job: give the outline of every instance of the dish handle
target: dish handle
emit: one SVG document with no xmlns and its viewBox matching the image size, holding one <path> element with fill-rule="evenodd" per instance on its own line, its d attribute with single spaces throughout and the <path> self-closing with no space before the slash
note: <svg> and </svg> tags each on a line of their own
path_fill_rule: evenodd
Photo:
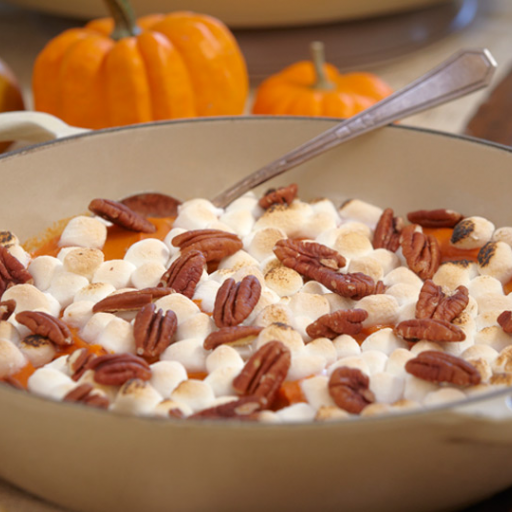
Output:
<svg viewBox="0 0 512 512">
<path fill-rule="evenodd" d="M 14 111 L 0 114 L 0 142 L 5 141 L 13 141 L 31 144 L 41 143 L 68 136 L 84 133 L 90 130 L 73 127 L 65 123 L 58 118 L 52 115 L 40 112 L 28 111 Z"/>
</svg>

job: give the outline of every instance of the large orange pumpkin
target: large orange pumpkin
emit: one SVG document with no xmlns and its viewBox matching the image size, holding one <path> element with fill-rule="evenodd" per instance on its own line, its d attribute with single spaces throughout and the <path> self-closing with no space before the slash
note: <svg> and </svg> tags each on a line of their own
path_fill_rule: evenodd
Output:
<svg viewBox="0 0 512 512">
<path fill-rule="evenodd" d="M 106 0 L 113 17 L 89 22 L 84 28 L 75 28 L 67 30 L 48 43 L 36 59 L 33 74 L 33 89 L 35 109 L 55 115 L 71 125 L 94 129 L 158 120 L 199 116 L 242 114 L 248 91 L 248 78 L 244 59 L 232 34 L 222 22 L 209 16 L 186 12 L 146 16 L 136 22 L 126 0 Z"/>
</svg>

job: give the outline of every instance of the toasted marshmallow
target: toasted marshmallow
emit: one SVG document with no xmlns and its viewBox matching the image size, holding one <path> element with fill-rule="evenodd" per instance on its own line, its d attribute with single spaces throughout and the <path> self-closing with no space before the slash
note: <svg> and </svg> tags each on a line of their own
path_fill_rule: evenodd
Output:
<svg viewBox="0 0 512 512">
<path fill-rule="evenodd" d="M 421 290 L 416 287 L 409 284 L 402 283 L 398 283 L 389 287 L 385 292 L 386 295 L 393 296 L 397 301 L 400 307 L 406 304 L 412 303 L 416 304 L 417 303 L 420 291 Z"/>
<path fill-rule="evenodd" d="M 303 280 L 301 275 L 293 269 L 286 267 L 283 265 L 274 268 L 265 274 L 265 285 L 276 293 L 281 297 L 294 295 L 303 287 Z"/>
<path fill-rule="evenodd" d="M 502 242 L 506 243 L 510 246 L 512 247 L 512 227 L 503 227 L 496 229 L 494 232 L 491 240 L 495 242 Z"/>
<path fill-rule="evenodd" d="M 230 395 L 235 395 L 236 393 L 233 387 L 233 379 L 240 373 L 240 369 L 235 367 L 223 367 L 217 369 L 210 373 L 204 380 L 211 388 L 216 397 L 220 397 Z"/>
<path fill-rule="evenodd" d="M 398 302 L 394 297 L 389 295 L 380 294 L 378 295 L 371 295 L 364 297 L 356 303 L 356 308 L 363 309 L 368 312 L 368 317 L 363 323 L 363 327 L 367 327 L 375 325 L 393 325 L 397 323 L 400 308 Z"/>
<path fill-rule="evenodd" d="M 111 410 L 123 414 L 146 415 L 150 415 L 157 405 L 162 401 L 162 397 L 153 387 L 149 382 L 138 379 L 130 379 L 120 389 L 114 401 L 111 406 Z"/>
<path fill-rule="evenodd" d="M 291 365 L 286 378 L 290 381 L 294 381 L 306 378 L 323 372 L 326 366 L 326 358 L 322 355 L 312 354 L 304 349 L 293 351 L 292 354 Z"/>
<path fill-rule="evenodd" d="M 287 238 L 285 233 L 282 229 L 275 227 L 267 227 L 269 228 L 264 228 L 257 231 L 251 236 L 250 234 L 244 245 L 248 253 L 257 260 L 261 262 L 267 258 L 274 255 L 273 250 L 278 240 Z"/>
<path fill-rule="evenodd" d="M 488 311 L 494 311 L 499 310 L 503 311 L 508 310 L 512 310 L 512 295 L 503 296 L 503 293 L 495 294 L 490 293 L 490 294 L 480 296 L 477 300 L 478 307 L 478 311 L 480 314 L 484 313 Z"/>
<path fill-rule="evenodd" d="M 335 421 L 347 419 L 353 416 L 349 414 L 349 413 L 341 409 L 336 406 L 324 406 L 319 408 L 315 417 L 315 421 Z"/>
<path fill-rule="evenodd" d="M 312 280 L 305 283 L 300 291 L 303 293 L 308 293 L 320 295 L 326 295 L 331 292 L 323 285 L 316 281 Z M 343 298 L 336 294 L 331 294 L 337 297 Z"/>
<path fill-rule="evenodd" d="M 80 333 L 81 338 L 88 343 L 97 343 L 97 340 L 100 333 L 106 328 L 109 323 L 117 317 L 113 314 L 100 312 L 101 313 L 95 313 L 91 318 L 84 326 Z"/>
<path fill-rule="evenodd" d="M 99 334 L 96 342 L 101 345 L 110 352 L 115 353 L 135 353 L 135 342 L 133 332 L 133 326 L 128 322 L 120 318 L 114 317 Z"/>
<path fill-rule="evenodd" d="M 351 220 L 344 220 L 341 225 L 337 229 L 339 234 L 351 233 L 356 232 L 367 237 L 367 238 L 371 240 L 373 235 L 372 236 L 372 231 L 369 225 L 362 222 Z"/>
<path fill-rule="evenodd" d="M 63 260 L 64 270 L 84 277 L 90 280 L 99 267 L 104 261 L 104 253 L 98 249 L 90 248 L 74 248 L 66 254 Z"/>
<path fill-rule="evenodd" d="M 5 230 L 1 230 L 3 231 L 0 231 L 0 246 L 4 247 L 8 249 L 20 243 L 18 238 L 13 232 Z"/>
<path fill-rule="evenodd" d="M 193 301 L 200 301 L 201 310 L 208 313 L 212 313 L 214 308 L 215 300 L 218 290 L 222 284 L 212 279 L 208 279 L 199 283 L 195 290 L 193 297 Z"/>
<path fill-rule="evenodd" d="M 155 238 L 148 238 L 139 241 L 130 246 L 123 259 L 138 268 L 138 267 L 149 262 L 155 263 L 165 267 L 169 259 L 170 255 L 169 249 L 165 243 Z"/>
<path fill-rule="evenodd" d="M 274 305 L 277 306 L 281 299 L 275 292 L 265 287 L 262 291 L 258 302 L 250 314 L 243 323 L 245 325 L 260 325 L 264 326 L 275 321 L 280 321 L 284 323 L 291 323 L 291 312 L 288 308 L 285 312 L 284 310 L 280 312 L 277 309 L 274 313 L 270 307 L 268 311 L 265 311 L 267 307 Z M 271 320 L 275 315 L 282 319 Z M 290 316 L 286 316 L 288 313 Z"/>
<path fill-rule="evenodd" d="M 333 340 L 333 345 L 336 350 L 338 359 L 351 356 L 357 356 L 361 354 L 361 347 L 355 339 L 348 335 L 340 335 Z"/>
<path fill-rule="evenodd" d="M 420 289 L 423 285 L 423 281 L 413 272 L 409 269 L 405 267 L 399 267 L 394 269 L 387 273 L 383 279 L 384 284 L 390 287 L 396 284 L 406 284 Z"/>
<path fill-rule="evenodd" d="M 289 305 L 290 309 L 294 315 L 309 316 L 313 321 L 330 312 L 330 306 L 328 300 L 322 295 L 298 292 L 291 299 Z"/>
<path fill-rule="evenodd" d="M 60 306 L 54 298 L 42 292 L 32 285 L 28 284 L 18 284 L 7 289 L 2 296 L 2 301 L 13 300 L 16 302 L 16 307 L 13 314 L 9 320 L 10 322 L 16 314 L 20 312 L 30 310 L 28 311 L 38 310 L 47 312 L 55 316 L 58 316 L 60 310 Z"/>
<path fill-rule="evenodd" d="M 489 242 L 479 251 L 478 258 L 478 269 L 481 275 L 489 275 L 497 279 L 503 284 L 507 283 L 512 277 L 512 248 L 504 242 Z"/>
<path fill-rule="evenodd" d="M 376 373 L 383 372 L 386 366 L 387 360 L 388 359 L 387 355 L 382 352 L 375 350 L 367 350 L 362 352 L 361 357 L 367 364 L 369 370 L 369 374 L 372 375 Z"/>
<path fill-rule="evenodd" d="M 92 309 L 95 303 L 91 301 L 76 301 L 65 308 L 62 319 L 65 323 L 72 327 L 82 329 L 92 317 L 93 315 Z"/>
<path fill-rule="evenodd" d="M 19 333 L 16 327 L 10 322 L 3 320 L 5 321 L 0 321 L 0 339 L 8 340 L 16 344 L 18 344 L 21 338 Z"/>
<path fill-rule="evenodd" d="M 345 367 L 359 369 L 364 373 L 369 376 L 371 372 L 370 371 L 368 364 L 361 356 L 349 356 L 341 358 L 333 364 L 327 368 L 327 375 L 331 375 L 334 370 L 339 367 Z"/>
<path fill-rule="evenodd" d="M 189 406 L 193 412 L 197 412 L 211 406 L 216 398 L 211 387 L 203 381 L 193 379 L 189 379 L 180 383 L 171 395 L 171 399 Z"/>
<path fill-rule="evenodd" d="M 234 348 L 227 345 L 220 345 L 209 354 L 206 359 L 206 369 L 209 374 L 219 369 L 231 367 L 240 370 L 244 367 L 244 362 L 241 356 Z"/>
<path fill-rule="evenodd" d="M 494 360 L 493 365 L 493 370 L 497 373 L 512 373 L 512 344 L 500 350 L 498 357 Z"/>
<path fill-rule="evenodd" d="M 333 344 L 332 341 L 327 338 L 318 338 L 307 344 L 304 350 L 309 354 L 318 356 L 322 357 L 326 360 L 326 364 L 329 365 L 333 363 L 338 359 L 338 355 L 336 349 Z"/>
<path fill-rule="evenodd" d="M 412 319 L 416 318 L 416 303 L 412 302 L 408 302 L 400 307 L 398 316 L 397 320 L 397 324 L 403 321 Z"/>
<path fill-rule="evenodd" d="M 38 335 L 28 335 L 19 343 L 19 348 L 32 365 L 37 368 L 43 366 L 53 360 L 56 354 L 55 346 L 45 337 Z"/>
<path fill-rule="evenodd" d="M 285 345 L 292 352 L 300 352 L 304 347 L 304 343 L 300 334 L 290 326 L 282 323 L 273 323 L 264 328 L 259 334 L 256 343 L 256 350 L 268 343 L 274 341 L 279 341 Z"/>
<path fill-rule="evenodd" d="M 166 236 L 164 240 L 164 243 L 167 247 L 171 256 L 175 256 L 175 255 L 179 254 L 180 250 L 179 248 L 173 245 L 172 244 L 173 239 L 177 236 L 187 231 L 186 229 L 181 228 L 173 227 Z"/>
<path fill-rule="evenodd" d="M 470 359 L 466 361 L 473 366 L 479 373 L 481 377 L 481 383 L 485 383 L 489 382 L 493 374 L 493 370 L 489 362 L 481 358 L 476 359 Z"/>
<path fill-rule="evenodd" d="M 316 414 L 316 410 L 311 405 L 304 403 L 297 403 L 292 405 L 285 407 L 277 411 L 276 414 L 282 422 L 290 423 L 293 422 L 305 422 L 314 420 Z"/>
<path fill-rule="evenodd" d="M 351 199 L 344 203 L 339 210 L 339 214 L 343 220 L 352 220 L 360 222 L 372 227 L 376 225 L 382 214 L 383 210 L 369 203 L 356 199 Z"/>
<path fill-rule="evenodd" d="M 259 268 L 259 267 L 248 265 L 240 268 L 236 270 L 232 277 L 236 282 L 240 282 L 247 276 L 252 276 L 257 278 L 263 288 L 265 284 L 265 280 L 263 275 Z"/>
<path fill-rule="evenodd" d="M 367 256 L 355 258 L 351 260 L 348 266 L 348 272 L 353 273 L 360 272 L 370 277 L 375 281 L 378 281 L 382 279 L 384 275 L 383 269 L 380 263 L 370 255 Z"/>
<path fill-rule="evenodd" d="M 235 211 L 244 210 L 249 211 L 255 217 L 259 217 L 263 213 L 263 209 L 259 205 L 259 200 L 254 193 L 251 191 L 244 194 L 240 197 L 236 199 L 232 202 L 225 208 L 225 212 L 231 212 Z"/>
<path fill-rule="evenodd" d="M 152 413 L 153 416 L 165 418 L 172 418 L 174 412 L 181 414 L 185 417 L 189 416 L 193 413 L 192 409 L 188 406 L 184 404 L 168 399 L 166 399 L 157 404 L 153 410 Z"/>
<path fill-rule="evenodd" d="M 349 259 L 360 258 L 373 252 L 373 247 L 369 238 L 363 234 L 354 231 L 352 232 L 343 232 L 338 235 L 333 247 L 338 253 Z"/>
<path fill-rule="evenodd" d="M 317 410 L 323 407 L 335 407 L 336 405 L 329 392 L 328 387 L 328 377 L 322 375 L 304 379 L 300 385 L 303 393 L 308 403 Z"/>
<path fill-rule="evenodd" d="M 178 324 L 180 324 L 192 316 L 200 312 L 199 307 L 194 302 L 183 295 L 178 293 L 173 293 L 165 296 L 156 301 L 155 304 L 157 309 L 162 309 L 165 313 L 167 310 L 171 310 L 177 315 Z"/>
<path fill-rule="evenodd" d="M 151 365 L 151 378 L 149 382 L 158 392 L 163 398 L 168 398 L 177 386 L 188 378 L 185 368 L 181 363 L 174 361 L 159 361 Z"/>
<path fill-rule="evenodd" d="M 462 391 L 454 388 L 443 388 L 431 392 L 426 395 L 423 401 L 424 405 L 432 406 L 436 405 L 440 405 L 451 402 L 463 400 L 467 397 Z"/>
<path fill-rule="evenodd" d="M 254 229 L 257 230 L 268 228 L 277 228 L 283 230 L 287 236 L 293 238 L 302 237 L 301 233 L 301 229 L 306 223 L 312 212 L 311 206 L 300 201 L 295 201 L 290 205 L 275 205 L 265 211 L 261 217 L 255 222 Z"/>
<path fill-rule="evenodd" d="M 493 348 L 489 345 L 478 344 L 474 344 L 474 345 L 465 350 L 460 356 L 467 361 L 472 360 L 483 360 L 493 366 L 499 355 L 498 351 Z M 509 349 L 509 347 L 505 347 L 505 351 Z"/>
<path fill-rule="evenodd" d="M 499 310 L 492 310 L 488 311 L 484 311 L 483 313 L 479 314 L 475 317 L 475 329 L 478 330 L 494 325 L 497 325 L 497 319 L 503 311 Z"/>
<path fill-rule="evenodd" d="M 421 404 L 419 402 L 411 400 L 404 399 L 400 399 L 392 404 L 393 412 L 400 412 L 404 411 L 417 409 L 421 408 Z"/>
<path fill-rule="evenodd" d="M 34 284 L 40 291 L 46 291 L 50 285 L 53 278 L 56 274 L 64 269 L 62 262 L 57 258 L 49 256 L 40 256 L 33 259 L 28 266 L 28 270 L 34 279 Z"/>
<path fill-rule="evenodd" d="M 371 403 L 362 410 L 360 414 L 361 417 L 370 417 L 379 416 L 384 414 L 388 414 L 393 412 L 393 408 L 389 404 L 379 403 Z"/>
<path fill-rule="evenodd" d="M 482 275 L 474 278 L 470 281 L 467 287 L 470 295 L 471 296 L 478 301 L 481 297 L 485 297 L 491 294 L 504 295 L 502 283 L 497 279 L 491 276 L 487 275 Z"/>
<path fill-rule="evenodd" d="M 204 372 L 206 369 L 206 358 L 208 353 L 203 347 L 203 338 L 189 338 L 171 344 L 161 355 L 160 359 L 164 361 L 176 361 L 182 364 L 189 373 Z"/>
<path fill-rule="evenodd" d="M 97 282 L 97 283 L 88 284 L 75 293 L 74 300 L 75 302 L 84 301 L 89 301 L 94 303 L 94 304 L 98 302 L 111 294 L 117 290 L 112 284 L 106 283 Z"/>
<path fill-rule="evenodd" d="M 326 213 L 338 224 L 340 220 L 340 217 L 336 207 L 330 199 L 326 198 L 320 198 L 310 202 L 310 204 L 314 213 Z"/>
<path fill-rule="evenodd" d="M 205 229 L 210 224 L 217 221 L 219 216 L 223 213 L 223 210 L 215 207 L 211 202 L 205 199 L 193 199 L 182 204 L 178 209 L 178 215 L 173 224 L 174 228 L 182 228 L 186 230 L 190 230 Z"/>
<path fill-rule="evenodd" d="M 71 378 L 62 372 L 52 368 L 44 367 L 38 369 L 29 377 L 27 389 L 31 392 L 39 395 L 58 400 L 62 399 L 69 390 L 76 386 L 75 382 L 72 381 Z"/>
<path fill-rule="evenodd" d="M 243 237 L 248 235 L 251 231 L 255 221 L 254 217 L 250 211 L 244 210 L 232 210 L 226 212 L 220 216 L 219 220 L 233 230 L 239 237 Z"/>
<path fill-rule="evenodd" d="M 404 377 L 408 374 L 405 370 L 405 365 L 409 360 L 414 358 L 415 355 L 405 348 L 397 348 L 390 354 L 386 364 L 385 371 L 388 373 L 401 377 Z"/>
<path fill-rule="evenodd" d="M 103 247 L 107 236 L 107 227 L 102 221 L 96 218 L 85 216 L 77 216 L 70 220 L 66 226 L 60 238 L 59 243 L 60 247 L 71 246 L 86 247 L 100 249 Z"/>
<path fill-rule="evenodd" d="M 405 380 L 403 377 L 384 371 L 371 374 L 369 388 L 375 395 L 376 402 L 380 403 L 391 404 L 401 399 L 403 395 L 405 386 Z"/>
<path fill-rule="evenodd" d="M 336 216 L 329 212 L 320 211 L 314 212 L 305 218 L 304 224 L 300 228 L 299 237 L 303 238 L 316 239 L 322 232 L 336 228 L 338 220 Z"/>
<path fill-rule="evenodd" d="M 400 267 L 401 263 L 400 259 L 395 253 L 383 248 L 378 248 L 368 255 L 379 263 L 383 271 L 383 274 L 386 275 L 395 269 Z"/>
<path fill-rule="evenodd" d="M 482 217 L 475 216 L 473 217 L 467 217 L 462 220 L 455 226 L 451 239 L 451 244 L 458 248 L 465 249 L 472 249 L 481 247 L 491 240 L 495 227 L 493 223 Z"/>
<path fill-rule="evenodd" d="M 471 280 L 475 278 L 478 274 L 478 269 L 475 263 L 464 260 L 460 260 L 456 261 L 450 261 L 442 263 L 432 278 L 435 284 L 442 287 L 445 291 L 455 290 L 460 285 L 468 287 Z"/>
<path fill-rule="evenodd" d="M 329 304 L 330 308 L 330 313 L 334 312 L 341 309 L 352 309 L 354 306 L 354 301 L 350 299 L 343 297 L 339 296 L 338 294 L 329 292 L 323 295 L 327 300 Z M 305 288 L 303 287 L 303 293 Z"/>
<path fill-rule="evenodd" d="M 421 340 L 413 345 L 410 350 L 411 354 L 416 356 L 422 352 L 435 350 L 436 351 L 444 352 L 444 351 L 440 343 L 430 342 L 432 341 Z"/>
<path fill-rule="evenodd" d="M 292 324 L 293 320 L 293 314 L 288 306 L 281 304 L 271 304 L 263 309 L 257 316 L 253 322 L 244 322 L 248 325 L 252 323 L 257 326 L 267 327 L 277 323 L 288 325 Z"/>
<path fill-rule="evenodd" d="M 248 253 L 244 250 L 240 250 L 228 257 L 223 259 L 219 264 L 218 269 L 230 269 L 236 271 L 243 267 L 250 266 L 259 268 L 260 263 Z"/>
<path fill-rule="evenodd" d="M 422 402 L 428 394 L 439 389 L 438 385 L 431 382 L 420 379 L 412 375 L 407 374 L 405 378 L 405 384 L 403 396 L 405 399 L 414 401 L 418 402 Z"/>
<path fill-rule="evenodd" d="M 189 338 L 200 338 L 204 339 L 214 330 L 215 326 L 213 321 L 209 315 L 200 312 L 189 317 L 178 325 L 178 328 L 175 337 L 177 341 Z"/>
<path fill-rule="evenodd" d="M 395 335 L 392 328 L 384 328 L 376 331 L 368 336 L 361 345 L 361 349 L 363 352 L 370 351 L 378 351 L 388 356 L 398 349 L 408 349 L 408 345 L 406 341 Z"/>
<path fill-rule="evenodd" d="M 86 277 L 66 271 L 58 273 L 52 280 L 48 292 L 60 303 L 61 308 L 65 308 L 73 302 L 76 293 L 83 288 L 89 285 L 89 281 Z"/>
<path fill-rule="evenodd" d="M 25 366 L 27 362 L 27 360 L 22 352 L 15 344 L 8 340 L 0 339 L 0 378 L 4 378 L 15 373 Z"/>
<path fill-rule="evenodd" d="M 129 287 L 131 282 L 131 276 L 136 268 L 132 263 L 122 260 L 109 260 L 100 265 L 94 274 L 92 281 L 94 283 L 100 282 L 105 283 L 109 283 L 117 289 Z"/>
</svg>

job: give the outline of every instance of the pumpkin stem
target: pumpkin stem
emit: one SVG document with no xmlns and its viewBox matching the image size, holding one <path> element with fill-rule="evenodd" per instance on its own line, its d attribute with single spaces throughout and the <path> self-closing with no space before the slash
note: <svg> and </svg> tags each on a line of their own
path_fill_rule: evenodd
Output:
<svg viewBox="0 0 512 512">
<path fill-rule="evenodd" d="M 123 38 L 135 36 L 140 33 L 140 29 L 137 25 L 134 13 L 128 1 L 129 0 L 104 0 L 104 2 L 114 20 L 115 26 L 113 31 L 110 36 L 114 40 L 119 40 Z"/>
<path fill-rule="evenodd" d="M 315 72 L 315 82 L 313 85 L 313 89 L 330 90 L 336 86 L 332 82 L 328 80 L 325 71 L 325 53 L 324 46 L 323 42 L 317 41 L 311 42 L 310 49 Z"/>
</svg>

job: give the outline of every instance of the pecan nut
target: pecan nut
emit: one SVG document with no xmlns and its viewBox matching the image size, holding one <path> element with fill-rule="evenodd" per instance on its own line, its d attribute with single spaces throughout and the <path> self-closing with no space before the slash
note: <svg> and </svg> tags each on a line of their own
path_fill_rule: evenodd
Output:
<svg viewBox="0 0 512 512">
<path fill-rule="evenodd" d="M 56 346 L 66 346 L 72 344 L 72 334 L 70 330 L 63 321 L 44 312 L 28 311 L 24 311 L 17 314 L 15 318 L 18 322 L 26 327 L 35 334 L 42 336 L 48 339 Z"/>
<path fill-rule="evenodd" d="M 241 372 L 233 381 L 233 387 L 238 394 L 248 396 L 253 396 L 261 399 L 263 408 L 267 408 L 271 406 L 281 385 L 284 381 L 291 365 L 291 354 L 289 350 L 285 345 L 278 341 L 273 341 L 264 345 L 256 352 L 251 357 L 247 362 Z"/>
<path fill-rule="evenodd" d="M 174 293 L 174 290 L 170 288 L 158 287 L 154 287 L 137 290 L 111 294 L 95 304 L 92 309 L 93 313 L 103 312 L 112 313 L 127 311 L 135 311 L 166 295 Z"/>
<path fill-rule="evenodd" d="M 498 316 L 497 320 L 498 324 L 502 327 L 503 331 L 511 335 L 512 331 L 512 311 L 504 311 Z"/>
<path fill-rule="evenodd" d="M 214 349 L 219 346 L 224 344 L 232 346 L 244 346 L 253 342 L 254 337 L 258 335 L 263 328 L 255 326 L 234 326 L 230 327 L 225 327 L 211 333 L 205 339 L 203 346 L 206 350 Z"/>
<path fill-rule="evenodd" d="M 68 356 L 68 362 L 71 374 L 72 380 L 77 381 L 82 377 L 86 370 L 87 366 L 96 356 L 95 354 L 89 352 L 86 348 L 84 348 L 74 351 L 74 352 Z"/>
<path fill-rule="evenodd" d="M 254 275 L 249 275 L 244 277 L 242 281 L 237 284 L 232 278 L 226 279 L 218 291 L 215 300 L 213 312 L 213 318 L 218 328 L 235 326 L 244 321 L 250 314 L 256 305 L 261 295 L 261 285 L 258 279 Z"/>
<path fill-rule="evenodd" d="M 342 367 L 338 367 L 333 372 L 330 377 L 328 384 L 328 390 L 330 395 L 338 407 L 352 414 L 358 414 L 368 405 L 375 401 L 374 395 L 369 388 L 369 377 L 360 370 L 356 368 Z"/>
<path fill-rule="evenodd" d="M 85 370 L 94 370 L 94 380 L 99 384 L 116 386 L 120 386 L 132 379 L 139 379 L 145 381 L 149 380 L 152 374 L 149 364 L 143 359 L 131 354 L 109 354 L 94 358 L 85 366 Z"/>
<path fill-rule="evenodd" d="M 167 218 L 172 217 L 176 217 L 178 213 L 178 207 L 182 203 L 174 198 L 166 194 L 152 192 L 140 193 L 124 198 L 119 202 L 135 212 L 146 217 Z"/>
<path fill-rule="evenodd" d="M 133 329 L 137 354 L 142 357 L 151 358 L 161 355 L 170 344 L 177 328 L 177 319 L 176 315 L 173 311 L 169 310 L 164 313 L 163 309 L 156 310 L 156 306 L 152 303 L 143 307 L 138 313 L 135 319 Z"/>
<path fill-rule="evenodd" d="M 407 213 L 407 217 L 410 222 L 414 224 L 417 224 L 425 228 L 452 228 L 465 217 L 456 211 L 445 209 L 435 209 L 433 210 L 419 210 Z"/>
<path fill-rule="evenodd" d="M 338 310 L 330 314 L 321 315 L 317 320 L 306 327 L 306 331 L 309 336 L 314 339 L 322 337 L 333 339 L 342 334 L 355 335 L 359 334 L 362 329 L 362 323 L 368 316 L 367 310 L 359 309 L 353 309 L 351 310 Z"/>
<path fill-rule="evenodd" d="M 436 320 L 443 320 L 451 322 L 464 311 L 469 301 L 469 296 L 468 289 L 464 286 L 459 286 L 452 295 L 446 296 L 442 290 L 441 286 L 437 286 L 431 279 L 425 281 L 420 292 L 416 307 L 416 311 L 415 315 L 417 319 L 421 319 L 430 318 Z"/>
<path fill-rule="evenodd" d="M 255 396 L 247 396 L 230 402 L 206 409 L 200 411 L 188 417 L 191 419 L 231 419 L 235 418 L 243 420 L 250 420 L 255 419 L 255 413 L 261 411 L 264 405 L 261 397 Z"/>
<path fill-rule="evenodd" d="M 150 221 L 141 215 L 135 212 L 128 207 L 121 203 L 107 199 L 100 199 L 98 198 L 91 201 L 88 207 L 90 211 L 108 221 L 125 229 L 138 232 L 149 233 L 154 233 L 157 229 Z"/>
<path fill-rule="evenodd" d="M 374 294 L 376 288 L 374 280 L 369 276 L 361 272 L 341 274 L 327 269 L 318 268 L 313 271 L 314 279 L 325 286 L 325 287 L 341 296 L 355 300 L 359 300 L 366 296 Z"/>
<path fill-rule="evenodd" d="M 405 369 L 408 373 L 420 379 L 436 383 L 445 382 L 461 386 L 468 386 L 477 385 L 481 382 L 481 378 L 480 374 L 476 368 L 462 358 L 444 352 L 436 351 L 424 351 L 414 358 L 406 362 Z"/>
<path fill-rule="evenodd" d="M 237 235 L 220 230 L 210 229 L 205 229 L 201 230 L 193 230 L 185 232 L 173 238 L 172 242 L 173 246 L 178 247 L 183 253 L 194 250 L 202 252 L 205 258 L 206 262 L 219 261 L 226 257 L 235 253 L 243 247 L 243 243 Z"/>
<path fill-rule="evenodd" d="M 195 250 L 190 250 L 182 255 L 174 261 L 170 267 L 163 275 L 160 280 L 159 286 L 164 286 L 170 288 L 183 295 L 191 299 L 192 298 L 196 287 L 201 277 L 206 264 L 205 258 L 202 252 Z"/>
<path fill-rule="evenodd" d="M 375 249 L 382 248 L 394 252 L 400 247 L 400 236 L 403 226 L 403 220 L 399 217 L 394 217 L 394 211 L 390 208 L 386 208 L 382 214 L 376 226 L 373 239 L 373 246 Z"/>
<path fill-rule="evenodd" d="M 16 302 L 13 300 L 6 300 L 8 301 L 4 301 L 0 302 L 0 321 L 6 320 L 9 319 L 12 314 L 13 314 L 16 307 Z"/>
<path fill-rule="evenodd" d="M 459 342 L 465 340 L 465 333 L 458 327 L 445 320 L 436 320 L 427 318 L 425 319 L 413 319 L 400 322 L 395 328 L 395 332 L 408 341 L 416 342 L 420 340 L 425 340 L 435 342 Z"/>
<path fill-rule="evenodd" d="M 0 297 L 2 296 L 6 289 L 15 284 L 33 283 L 33 278 L 20 261 L 11 254 L 6 247 L 0 245 Z"/>
<path fill-rule="evenodd" d="M 259 206 L 264 209 L 267 209 L 276 204 L 283 204 L 290 205 L 296 197 L 298 190 L 298 186 L 295 184 L 291 184 L 286 187 L 280 187 L 276 189 L 269 189 L 265 194 L 259 201 Z"/>
<path fill-rule="evenodd" d="M 90 383 L 84 383 L 71 390 L 64 396 L 63 401 L 68 402 L 82 403 L 89 406 L 105 409 L 109 407 L 109 401 L 107 397 L 98 393 Z"/>
<path fill-rule="evenodd" d="M 410 269 L 424 280 L 431 279 L 439 267 L 441 260 L 441 253 L 438 241 L 434 236 L 425 234 L 421 232 L 416 232 L 416 225 L 408 225 L 402 231 L 400 241 L 403 255 Z"/>
</svg>

